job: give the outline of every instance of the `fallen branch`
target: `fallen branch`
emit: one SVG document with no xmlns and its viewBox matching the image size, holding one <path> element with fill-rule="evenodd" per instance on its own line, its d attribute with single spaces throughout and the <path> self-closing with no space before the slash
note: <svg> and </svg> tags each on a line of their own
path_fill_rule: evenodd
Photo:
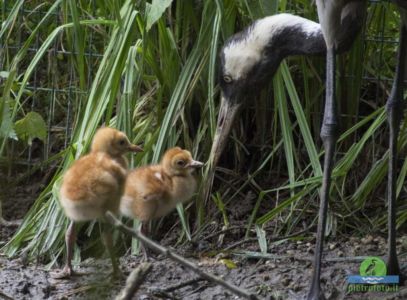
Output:
<svg viewBox="0 0 407 300">
<path fill-rule="evenodd" d="M 130 300 L 134 297 L 133 296 L 137 291 L 140 286 L 144 281 L 148 273 L 151 271 L 152 267 L 151 263 L 142 263 L 135 269 L 131 272 L 126 281 L 126 285 L 125 286 L 120 293 L 115 299 L 116 300 Z"/>
<path fill-rule="evenodd" d="M 222 286 L 234 294 L 241 297 L 248 299 L 256 300 L 259 298 L 254 294 L 248 293 L 248 292 L 234 285 L 227 282 L 216 276 L 207 273 L 198 268 L 196 265 L 177 254 L 153 241 L 142 234 L 139 230 L 135 230 L 131 228 L 126 226 L 111 213 L 107 211 L 106 216 L 107 220 L 113 225 L 117 227 L 122 231 L 127 233 L 131 235 L 143 243 L 147 247 L 158 253 L 163 254 L 167 257 L 179 263 L 185 267 L 188 268 L 202 277 L 209 281 Z"/>
</svg>

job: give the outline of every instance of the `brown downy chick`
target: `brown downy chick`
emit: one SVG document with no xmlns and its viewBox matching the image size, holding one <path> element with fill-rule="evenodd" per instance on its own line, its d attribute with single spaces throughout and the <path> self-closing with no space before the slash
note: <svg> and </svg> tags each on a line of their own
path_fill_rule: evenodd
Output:
<svg viewBox="0 0 407 300">
<path fill-rule="evenodd" d="M 190 152 L 177 147 L 167 150 L 162 159 L 160 164 L 147 166 L 135 169 L 128 174 L 125 187 L 125 191 L 121 201 L 120 210 L 123 215 L 139 219 L 144 225 L 147 221 L 167 215 L 175 208 L 178 203 L 183 203 L 187 201 L 192 197 L 196 190 L 197 183 L 193 173 L 194 169 L 202 167 L 203 163 L 193 160 Z M 145 231 L 145 225 L 141 228 Z"/>
<path fill-rule="evenodd" d="M 143 150 L 138 146 L 131 144 L 127 137 L 124 133 L 112 128 L 105 127 L 98 130 L 93 139 L 90 153 L 77 160 L 67 171 L 64 175 L 60 191 L 60 201 L 66 215 L 71 221 L 66 233 L 66 243 L 67 251 L 66 264 L 62 272 L 54 276 L 58 278 L 69 277 L 73 272 L 71 262 L 73 245 L 75 240 L 74 225 L 75 222 L 92 220 L 100 218 L 102 219 L 107 211 L 114 213 L 118 213 L 120 204 L 120 199 L 124 190 L 124 185 L 127 173 L 127 162 L 123 155 L 129 152 L 139 152 Z M 111 231 L 103 233 L 104 242 L 112 259 L 113 271 L 119 271 L 112 253 L 112 246 Z"/>
<path fill-rule="evenodd" d="M 194 169 L 202 167 L 203 163 L 193 160 L 189 151 L 176 147 L 166 151 L 160 164 L 142 167 L 129 172 L 126 182 L 124 194 L 122 198 L 120 207 L 121 213 L 127 216 L 136 218 L 142 221 L 147 221 L 164 216 L 173 210 L 178 203 L 183 203 L 189 200 L 193 195 L 196 189 L 197 183 L 193 173 Z"/>
</svg>

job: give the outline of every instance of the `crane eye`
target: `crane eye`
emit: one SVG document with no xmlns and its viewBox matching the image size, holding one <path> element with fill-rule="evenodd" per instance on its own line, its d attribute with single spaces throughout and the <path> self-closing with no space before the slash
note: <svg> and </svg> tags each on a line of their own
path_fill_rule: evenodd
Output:
<svg viewBox="0 0 407 300">
<path fill-rule="evenodd" d="M 126 144 L 126 140 L 124 139 L 120 139 L 119 141 L 119 145 L 124 146 Z"/>
<path fill-rule="evenodd" d="M 223 78 L 224 82 L 227 83 L 231 83 L 232 81 L 232 77 L 229 75 L 224 75 Z"/>
</svg>

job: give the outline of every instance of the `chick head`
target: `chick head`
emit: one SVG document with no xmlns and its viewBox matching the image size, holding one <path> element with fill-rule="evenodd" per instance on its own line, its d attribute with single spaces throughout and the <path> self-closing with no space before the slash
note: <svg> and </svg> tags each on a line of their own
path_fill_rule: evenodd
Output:
<svg viewBox="0 0 407 300">
<path fill-rule="evenodd" d="M 102 128 L 98 129 L 93 139 L 91 147 L 91 152 L 103 152 L 107 153 L 112 156 L 120 156 L 128 152 L 143 152 L 142 148 L 138 146 L 131 143 L 125 133 L 115 129 L 107 127 Z"/>
<path fill-rule="evenodd" d="M 166 151 L 163 157 L 161 164 L 163 165 L 164 169 L 168 174 L 173 175 L 187 175 L 193 172 L 193 170 L 202 167 L 204 164 L 201 162 L 194 160 L 190 152 L 179 147 L 175 147 Z"/>
</svg>

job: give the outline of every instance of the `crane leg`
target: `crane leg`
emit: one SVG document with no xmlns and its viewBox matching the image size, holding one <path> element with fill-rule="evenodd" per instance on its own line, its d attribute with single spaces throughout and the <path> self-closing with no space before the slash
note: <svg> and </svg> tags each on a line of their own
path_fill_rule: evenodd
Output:
<svg viewBox="0 0 407 300">
<path fill-rule="evenodd" d="M 391 93 L 386 106 L 387 114 L 387 118 L 389 125 L 389 155 L 388 178 L 387 196 L 388 206 L 388 248 L 387 271 L 387 275 L 400 275 L 400 271 L 396 249 L 396 197 L 397 153 L 397 136 L 398 138 L 400 124 L 403 116 L 403 88 L 404 72 L 406 65 L 406 52 L 407 34 L 405 26 L 401 24 L 400 35 L 400 41 L 396 71 Z"/>
<path fill-rule="evenodd" d="M 320 287 L 321 263 L 323 248 L 323 241 L 325 233 L 329 193 L 330 189 L 331 176 L 334 160 L 333 160 L 338 133 L 337 134 L 338 126 L 335 98 L 335 56 L 336 52 L 334 48 L 330 48 L 327 50 L 326 73 L 326 98 L 323 122 L 321 130 L 321 136 L 325 150 L 323 178 L 320 197 L 320 204 L 318 224 L 316 246 L 313 267 L 313 273 L 310 290 L 307 298 L 308 300 L 325 299 Z"/>
</svg>

